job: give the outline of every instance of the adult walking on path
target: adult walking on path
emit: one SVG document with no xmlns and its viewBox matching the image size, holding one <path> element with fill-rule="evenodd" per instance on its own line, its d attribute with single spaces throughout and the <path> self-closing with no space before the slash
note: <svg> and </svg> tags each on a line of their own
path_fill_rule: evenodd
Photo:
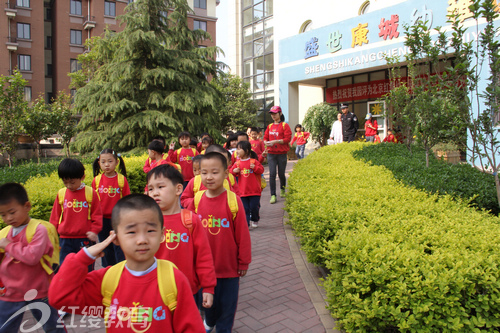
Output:
<svg viewBox="0 0 500 333">
<path fill-rule="evenodd" d="M 343 142 L 351 142 L 355 140 L 356 133 L 359 127 L 359 122 L 355 114 L 349 112 L 348 107 L 345 103 L 341 105 L 342 116 L 341 118 L 343 134 Z"/>
<path fill-rule="evenodd" d="M 341 119 L 342 115 L 343 114 L 339 113 L 337 115 L 337 119 L 338 120 L 333 123 L 329 139 L 333 141 L 333 144 L 343 143 L 342 127 L 342 124 Z"/>
<path fill-rule="evenodd" d="M 265 201 L 269 198 L 269 192 L 262 193 L 261 221 L 258 228 L 251 231 L 252 245 L 252 265 L 248 273 L 240 282 L 240 290 L 238 308 L 232 332 L 242 333 L 308 332 L 308 333 L 325 332 L 339 333 L 334 327 L 335 323 L 329 312 L 325 307 L 324 292 L 317 284 L 321 275 L 314 265 L 307 263 L 306 256 L 299 248 L 290 225 L 284 223 L 284 204 L 282 200 L 273 206 Z M 291 161 L 287 166 L 287 172 L 291 172 L 295 161 Z M 269 172 L 266 167 L 265 174 Z"/>
<path fill-rule="evenodd" d="M 276 203 L 276 168 L 278 171 L 278 175 L 280 182 L 280 197 L 284 198 L 286 182 L 285 171 L 287 164 L 287 153 L 289 150 L 289 144 L 292 137 L 292 133 L 289 125 L 284 122 L 284 118 L 281 107 L 277 106 L 273 106 L 270 111 L 269 111 L 274 122 L 267 127 L 264 136 L 264 143 L 266 147 L 265 152 L 267 152 L 267 159 L 269 167 L 269 180 L 271 197 L 270 202 L 272 204 Z"/>
</svg>

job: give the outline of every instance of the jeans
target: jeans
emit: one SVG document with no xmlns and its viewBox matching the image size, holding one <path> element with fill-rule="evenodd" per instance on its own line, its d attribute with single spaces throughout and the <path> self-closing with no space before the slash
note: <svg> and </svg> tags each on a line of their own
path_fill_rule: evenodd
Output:
<svg viewBox="0 0 500 333">
<path fill-rule="evenodd" d="M 244 197 L 240 197 L 243 204 L 245 210 L 247 222 L 248 225 L 250 225 L 250 221 L 258 222 L 260 218 L 259 214 L 260 206 L 260 196 L 248 196 Z"/>
<path fill-rule="evenodd" d="M 60 238 L 60 266 L 64 261 L 64 260 L 68 254 L 72 253 L 76 253 L 80 251 L 84 247 L 88 247 L 94 245 L 95 243 L 91 241 L 87 238 Z M 94 270 L 95 263 L 88 266 L 88 273 Z"/>
<path fill-rule="evenodd" d="M 375 139 L 375 136 L 365 136 L 366 142 L 371 142 L 373 143 Z"/>
<path fill-rule="evenodd" d="M 303 145 L 297 145 L 295 152 L 298 158 L 298 159 L 302 159 L 304 158 L 305 144 Z"/>
<path fill-rule="evenodd" d="M 267 158 L 268 162 L 269 170 L 270 175 L 269 178 L 270 189 L 271 195 L 276 195 L 276 167 L 278 170 L 278 174 L 280 182 L 280 189 L 285 189 L 286 185 L 286 179 L 285 172 L 287 164 L 287 154 L 273 154 L 269 153 Z"/>
<path fill-rule="evenodd" d="M 125 260 L 124 253 L 120 247 L 112 243 L 105 248 L 104 253 L 104 257 L 102 257 L 102 267 L 112 266 L 119 262 Z M 100 242 L 104 241 L 109 235 L 112 228 L 111 223 L 111 219 L 103 218 L 103 224 L 101 232 L 97 235 Z"/>
<path fill-rule="evenodd" d="M 23 331 L 31 330 L 35 326 L 27 325 L 22 322 L 24 312 L 30 310 L 33 316 L 37 321 L 37 325 L 39 324 L 45 332 L 55 333 L 66 332 L 63 322 L 61 322 L 58 328 L 58 321 L 59 317 L 56 309 L 50 306 L 49 306 L 47 297 L 42 299 L 36 299 L 29 301 L 12 302 L 0 301 L 0 328 L 0 333 L 7 333 L 18 332 L 22 324 Z"/>
<path fill-rule="evenodd" d="M 212 308 L 205 308 L 205 321 L 208 326 L 212 327 L 216 326 L 216 333 L 231 333 L 233 325 L 238 301 L 239 285 L 239 277 L 234 278 L 217 278 L 217 284 L 214 290 L 214 298 Z"/>
</svg>

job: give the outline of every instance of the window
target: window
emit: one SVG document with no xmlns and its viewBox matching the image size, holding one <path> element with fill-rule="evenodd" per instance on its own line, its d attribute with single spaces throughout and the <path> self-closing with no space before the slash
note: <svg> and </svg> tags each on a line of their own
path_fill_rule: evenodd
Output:
<svg viewBox="0 0 500 333">
<path fill-rule="evenodd" d="M 196 30 L 201 29 L 199 30 L 207 31 L 207 23 L 206 21 L 202 21 L 194 20 L 194 26 L 193 30 Z"/>
<path fill-rule="evenodd" d="M 52 64 L 47 64 L 46 72 L 46 76 L 49 77 L 53 76 L 52 75 L 52 71 L 53 69 Z"/>
<path fill-rule="evenodd" d="M 31 39 L 30 30 L 30 24 L 21 23 L 17 23 L 17 37 L 21 39 Z"/>
<path fill-rule="evenodd" d="M 32 87 L 28 86 L 25 86 L 24 89 L 24 97 L 25 101 L 30 102 L 32 99 Z"/>
<path fill-rule="evenodd" d="M 49 103 L 53 103 L 54 99 L 54 94 L 52 92 L 48 92 L 47 95 L 47 99 L 45 100 Z"/>
<path fill-rule="evenodd" d="M 167 24 L 167 22 L 168 12 L 166 11 L 161 11 L 159 12 L 160 20 L 163 24 Z"/>
<path fill-rule="evenodd" d="M 77 15 L 82 15 L 82 4 L 81 0 L 70 0 L 70 14 Z"/>
<path fill-rule="evenodd" d="M 71 89 L 70 91 L 71 101 L 72 105 L 74 103 L 74 99 L 76 94 L 76 89 Z"/>
<path fill-rule="evenodd" d="M 71 30 L 70 33 L 70 44 L 81 45 L 82 45 L 82 31 L 80 30 Z"/>
<path fill-rule="evenodd" d="M 18 62 L 19 70 L 22 71 L 31 71 L 31 56 L 29 55 L 18 55 Z"/>
<path fill-rule="evenodd" d="M 107 16 L 116 16 L 116 6 L 115 2 L 105 1 L 105 8 L 104 15 Z"/>
<path fill-rule="evenodd" d="M 207 8 L 206 0 L 194 0 L 194 8 L 198 8 L 205 9 Z"/>
<path fill-rule="evenodd" d="M 48 7 L 47 7 L 45 12 L 46 14 L 45 20 L 49 21 L 52 20 L 52 8 Z"/>
<path fill-rule="evenodd" d="M 30 0 L 17 0 L 16 4 L 18 8 L 19 7 L 23 7 L 28 8 L 30 7 Z"/>
<path fill-rule="evenodd" d="M 46 48 L 48 49 L 52 49 L 52 36 L 47 36 L 46 39 Z"/>
<path fill-rule="evenodd" d="M 77 59 L 70 59 L 70 73 L 72 73 L 82 69 L 82 67 L 81 63 L 79 63 Z"/>
</svg>

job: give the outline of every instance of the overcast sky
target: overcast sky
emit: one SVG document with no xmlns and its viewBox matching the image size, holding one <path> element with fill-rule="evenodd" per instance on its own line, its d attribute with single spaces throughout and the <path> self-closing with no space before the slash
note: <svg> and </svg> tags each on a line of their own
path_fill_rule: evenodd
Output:
<svg viewBox="0 0 500 333">
<path fill-rule="evenodd" d="M 227 19 L 228 15 L 227 10 L 228 12 L 227 5 L 228 1 L 236 1 L 234 0 L 220 0 L 220 4 L 216 8 L 216 15 L 218 19 L 216 25 L 216 44 L 225 52 L 227 52 L 228 34 L 227 25 L 228 27 L 228 21 Z M 225 62 L 225 57 L 220 54 L 217 60 Z"/>
</svg>

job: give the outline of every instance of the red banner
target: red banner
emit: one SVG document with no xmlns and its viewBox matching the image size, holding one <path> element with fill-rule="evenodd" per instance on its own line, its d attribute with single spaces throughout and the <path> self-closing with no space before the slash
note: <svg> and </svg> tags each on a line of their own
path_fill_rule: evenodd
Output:
<svg viewBox="0 0 500 333">
<path fill-rule="evenodd" d="M 390 91 L 390 80 L 382 80 L 367 82 L 360 83 L 338 87 L 326 88 L 326 102 L 334 104 L 335 103 L 357 100 L 374 99 L 379 98 L 386 94 Z"/>
</svg>

